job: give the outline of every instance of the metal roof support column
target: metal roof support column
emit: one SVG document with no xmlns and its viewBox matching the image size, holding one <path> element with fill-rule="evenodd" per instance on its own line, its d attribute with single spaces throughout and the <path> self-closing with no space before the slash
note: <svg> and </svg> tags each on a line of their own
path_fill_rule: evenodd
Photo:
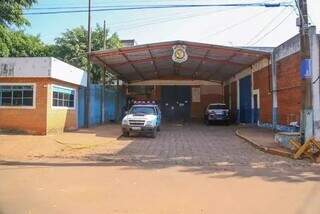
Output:
<svg viewBox="0 0 320 214">
<path fill-rule="evenodd" d="M 104 124 L 105 122 L 105 96 L 106 80 L 106 74 L 107 70 L 108 69 L 104 68 L 102 70 L 102 81 L 103 85 L 102 83 L 101 99 L 101 123 Z"/>
<path fill-rule="evenodd" d="M 116 115 L 116 121 L 119 121 L 120 119 L 120 90 L 119 83 L 119 79 L 117 79 L 116 82 L 116 107 L 115 105 L 116 113 L 115 111 Z"/>
</svg>

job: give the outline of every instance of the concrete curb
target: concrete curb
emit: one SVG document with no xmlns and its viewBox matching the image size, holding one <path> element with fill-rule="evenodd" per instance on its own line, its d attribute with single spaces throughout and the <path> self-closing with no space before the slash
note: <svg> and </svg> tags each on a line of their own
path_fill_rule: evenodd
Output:
<svg viewBox="0 0 320 214">
<path fill-rule="evenodd" d="M 238 128 L 235 132 L 236 136 L 237 136 L 244 140 L 250 144 L 255 148 L 261 151 L 274 155 L 282 156 L 285 157 L 294 159 L 293 158 L 293 154 L 291 152 L 282 150 L 276 148 L 268 147 L 260 145 L 254 141 L 247 137 L 241 134 L 240 133 Z"/>
</svg>

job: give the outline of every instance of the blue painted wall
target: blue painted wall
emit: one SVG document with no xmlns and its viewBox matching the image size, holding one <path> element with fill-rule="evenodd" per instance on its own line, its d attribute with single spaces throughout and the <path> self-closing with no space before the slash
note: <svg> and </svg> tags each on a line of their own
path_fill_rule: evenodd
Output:
<svg viewBox="0 0 320 214">
<path fill-rule="evenodd" d="M 78 91 L 78 126 L 79 128 L 84 127 L 85 123 L 85 119 L 84 114 L 85 116 L 85 90 L 87 90 L 83 87 L 80 87 Z"/>
<path fill-rule="evenodd" d="M 90 126 L 92 125 L 96 125 L 101 123 L 101 104 L 102 98 L 101 100 L 102 87 L 99 85 L 92 85 L 94 84 L 90 85 L 90 107 Z"/>
<path fill-rule="evenodd" d="M 104 113 L 105 117 L 105 122 L 112 121 L 117 121 L 116 114 L 116 105 L 117 93 L 119 96 L 119 116 L 118 120 L 122 118 L 124 114 L 124 108 L 126 104 L 126 97 L 124 93 L 115 89 L 105 89 L 105 101 L 104 105 L 105 109 Z M 93 126 L 101 124 L 101 117 L 102 87 L 101 85 L 93 84 L 90 87 L 90 120 L 89 122 L 90 126 Z M 85 88 L 80 88 L 78 95 L 78 128 L 84 127 L 85 119 Z"/>
<path fill-rule="evenodd" d="M 116 91 L 111 89 L 106 89 L 105 92 L 105 120 L 108 121 L 115 121 L 116 119 Z"/>
<path fill-rule="evenodd" d="M 243 78 L 239 80 L 240 88 L 240 122 L 243 123 L 250 123 L 252 122 L 252 118 L 251 99 L 251 75 Z"/>
</svg>

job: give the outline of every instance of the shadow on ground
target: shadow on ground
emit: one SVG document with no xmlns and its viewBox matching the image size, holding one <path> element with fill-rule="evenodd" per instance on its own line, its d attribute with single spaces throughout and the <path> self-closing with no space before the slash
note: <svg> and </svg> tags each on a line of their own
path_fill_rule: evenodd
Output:
<svg viewBox="0 0 320 214">
<path fill-rule="evenodd" d="M 98 153 L 87 154 L 76 160 L 62 160 L 51 162 L 58 159 L 51 159 L 47 162 L 30 162 L 0 161 L 0 165 L 12 166 L 1 169 L 8 170 L 23 167 L 96 167 L 121 166 L 123 170 L 130 170 L 139 169 L 148 170 L 163 169 L 171 167 L 182 166 L 179 170 L 185 173 L 207 174 L 209 177 L 225 179 L 225 178 L 238 177 L 246 178 L 251 177 L 259 177 L 268 181 L 298 182 L 313 181 L 320 181 L 320 165 L 311 163 L 305 160 L 293 160 L 264 153 L 255 149 L 239 138 L 234 133 L 236 126 L 212 126 L 208 127 L 195 123 L 182 126 L 178 124 L 174 124 L 166 125 L 158 135 L 156 139 L 138 136 L 127 138 L 122 137 L 117 140 L 120 142 L 127 142 L 126 146 L 115 153 L 102 152 Z"/>
</svg>

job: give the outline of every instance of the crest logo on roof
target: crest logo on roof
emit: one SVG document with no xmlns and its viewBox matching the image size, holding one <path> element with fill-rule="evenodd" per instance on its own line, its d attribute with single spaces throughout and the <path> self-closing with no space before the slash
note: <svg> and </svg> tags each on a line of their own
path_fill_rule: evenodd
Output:
<svg viewBox="0 0 320 214">
<path fill-rule="evenodd" d="M 186 46 L 184 45 L 177 45 L 173 46 L 173 51 L 172 60 L 177 63 L 182 63 L 186 61 L 187 61 L 188 57 L 186 50 Z"/>
</svg>

